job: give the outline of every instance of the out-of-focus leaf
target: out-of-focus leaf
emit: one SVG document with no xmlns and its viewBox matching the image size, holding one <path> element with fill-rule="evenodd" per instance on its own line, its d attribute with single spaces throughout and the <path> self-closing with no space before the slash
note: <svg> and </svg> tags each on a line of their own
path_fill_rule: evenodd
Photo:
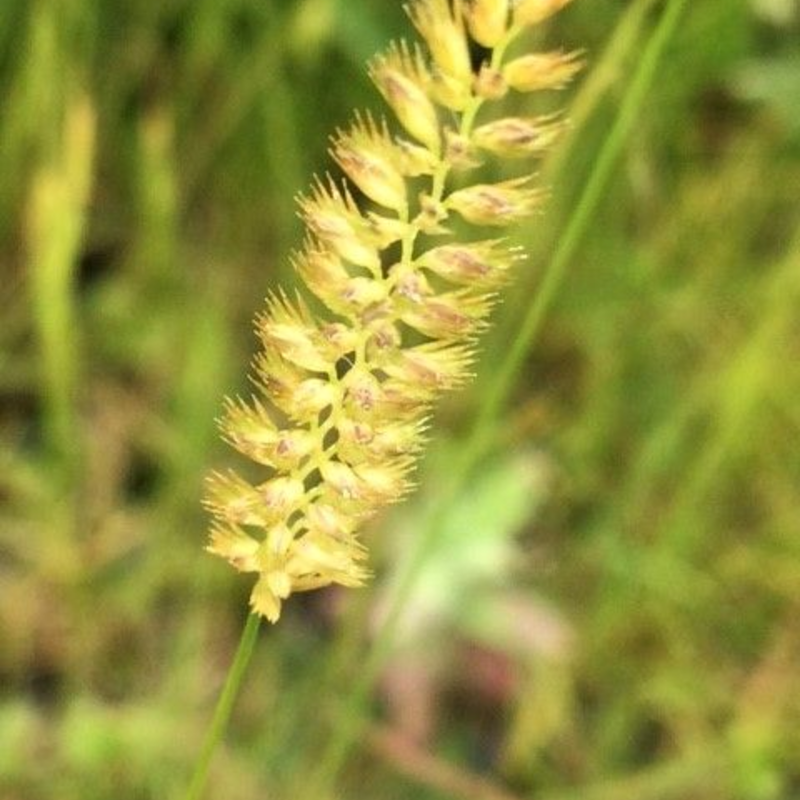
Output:
<svg viewBox="0 0 800 800">
<path fill-rule="evenodd" d="M 800 14 L 800 5 L 794 0 L 752 0 L 752 4 L 756 12 L 765 19 L 779 26 L 789 26 Z"/>
<path fill-rule="evenodd" d="M 451 511 L 423 568 L 410 605 L 404 614 L 406 635 L 413 637 L 445 625 L 466 626 L 465 616 L 481 605 L 481 598 L 491 596 L 498 587 L 508 587 L 514 566 L 522 563 L 522 556 L 514 539 L 524 524 L 533 518 L 546 493 L 549 466 L 542 455 L 528 451 L 508 454 L 495 461 L 487 463 L 477 479 L 452 507 Z M 400 533 L 397 540 L 409 542 L 424 517 L 425 505 L 419 504 L 400 524 L 407 534 Z M 445 457 L 432 460 L 430 473 L 426 477 L 426 485 L 433 487 L 445 484 L 449 463 Z"/>
<path fill-rule="evenodd" d="M 748 62 L 733 76 L 732 85 L 734 92 L 744 100 L 765 104 L 782 117 L 794 134 L 800 133 L 800 53 L 785 56 Z"/>
</svg>

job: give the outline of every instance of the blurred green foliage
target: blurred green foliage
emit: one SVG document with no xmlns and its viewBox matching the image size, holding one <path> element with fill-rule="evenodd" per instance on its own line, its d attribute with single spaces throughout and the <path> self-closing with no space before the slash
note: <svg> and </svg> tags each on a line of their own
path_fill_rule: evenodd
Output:
<svg viewBox="0 0 800 800">
<path fill-rule="evenodd" d="M 481 474 L 452 508 L 374 698 L 373 717 L 339 797 L 630 800 L 790 800 L 800 794 L 800 236 L 800 10 L 793 0 L 690 3 L 618 168 L 518 382 L 515 401 Z M 251 320 L 270 285 L 291 283 L 287 256 L 301 235 L 292 199 L 326 163 L 327 135 L 357 107 L 380 108 L 363 62 L 409 27 L 394 0 L 128 0 L 4 0 L 0 5 L 0 486 L 0 798 L 15 800 L 172 797 L 183 787 L 239 632 L 248 586 L 201 551 L 206 523 L 198 506 L 202 475 L 231 457 L 218 441 L 213 422 L 223 394 L 245 391 Z M 661 3 L 656 0 L 577 0 L 542 39 L 588 50 L 590 69 L 573 91 L 575 127 L 561 151 L 541 167 L 554 192 L 548 214 L 518 234 L 532 254 L 489 335 L 477 384 L 442 407 L 419 495 L 369 534 L 379 578 L 370 590 L 293 599 L 284 621 L 264 633 L 226 746 L 215 762 L 212 794 L 233 800 L 266 797 L 299 798 L 379 622 L 395 569 L 458 457 L 459 446 L 584 187 Z"/>
</svg>

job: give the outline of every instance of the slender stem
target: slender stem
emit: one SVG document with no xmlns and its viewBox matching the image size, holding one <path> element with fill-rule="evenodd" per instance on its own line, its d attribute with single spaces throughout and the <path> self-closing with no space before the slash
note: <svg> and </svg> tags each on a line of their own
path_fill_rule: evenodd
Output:
<svg viewBox="0 0 800 800">
<path fill-rule="evenodd" d="M 476 424 L 451 472 L 450 481 L 438 496 L 429 518 L 401 572 L 395 591 L 389 600 L 385 619 L 358 674 L 358 678 L 345 698 L 327 749 L 323 754 L 317 775 L 310 782 L 309 798 L 324 800 L 342 768 L 359 733 L 364 727 L 363 707 L 392 646 L 397 627 L 425 560 L 437 541 L 437 536 L 454 500 L 466 484 L 473 470 L 491 445 L 496 419 L 509 397 L 517 373 L 539 330 L 545 314 L 551 305 L 569 264 L 598 205 L 650 86 L 667 43 L 675 30 L 687 0 L 669 0 L 667 5 L 646 47 L 613 126 L 593 168 L 583 193 L 568 223 L 565 233 L 548 265 L 539 292 L 523 322 L 521 330 L 504 358 Z"/>
<path fill-rule="evenodd" d="M 189 786 L 184 796 L 184 800 L 200 800 L 206 785 L 213 755 L 225 732 L 248 665 L 254 650 L 260 624 L 260 617 L 255 614 L 249 614 L 232 664 L 216 706 L 211 724 L 208 730 Z"/>
<path fill-rule="evenodd" d="M 659 0 L 635 0 L 622 13 L 609 40 L 597 61 L 592 60 L 591 70 L 570 103 L 568 119 L 570 124 L 564 140 L 546 154 L 542 172 L 548 183 L 557 180 L 573 152 L 578 136 L 601 102 L 614 87 L 624 72 L 627 61 L 642 38 L 651 12 Z"/>
<path fill-rule="evenodd" d="M 598 108 L 618 85 L 632 54 L 639 52 L 654 6 L 662 0 L 633 0 L 620 16 L 598 59 L 592 58 L 590 71 L 581 82 L 570 101 L 567 119 L 569 123 L 558 143 L 545 153 L 541 168 L 541 177 L 546 186 L 560 185 L 564 173 L 571 161 L 577 148 L 582 144 L 581 133 Z M 529 307 L 529 298 L 538 279 L 533 270 L 524 270 L 520 276 L 516 291 L 504 299 L 503 310 L 486 346 L 487 351 L 514 338 Z M 551 236 L 542 236 L 532 243 L 532 256 L 534 261 L 540 260 L 543 253 L 551 253 L 557 244 Z M 493 380 L 493 374 L 483 373 L 478 376 L 479 384 L 471 390 L 474 397 L 483 397 L 485 386 Z"/>
<path fill-rule="evenodd" d="M 488 389 L 486 398 L 481 407 L 473 439 L 487 439 L 487 430 L 493 426 L 510 394 L 516 376 L 564 279 L 568 265 L 575 253 L 602 198 L 627 139 L 633 128 L 644 100 L 651 86 L 664 49 L 677 25 L 687 0 L 670 0 L 643 54 L 633 79 L 627 91 L 614 124 L 591 172 L 585 188 L 548 265 L 543 280 L 519 330 Z"/>
</svg>

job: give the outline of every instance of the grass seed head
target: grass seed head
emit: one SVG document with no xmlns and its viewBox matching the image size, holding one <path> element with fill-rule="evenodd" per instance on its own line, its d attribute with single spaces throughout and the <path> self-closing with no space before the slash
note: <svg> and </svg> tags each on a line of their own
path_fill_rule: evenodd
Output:
<svg viewBox="0 0 800 800">
<path fill-rule="evenodd" d="M 470 376 L 476 334 L 484 328 L 499 285 L 504 284 L 521 254 L 499 239 L 462 241 L 452 232 L 464 223 L 481 227 L 507 227 L 537 211 L 545 195 L 528 177 L 481 184 L 471 174 L 484 158 L 537 157 L 556 140 L 564 124 L 558 117 L 508 117 L 477 123 L 479 108 L 504 96 L 510 87 L 522 91 L 559 88 L 579 69 L 578 55 L 558 53 L 522 56 L 503 66 L 501 55 L 523 26 L 545 18 L 566 3 L 562 0 L 414 0 L 407 9 L 429 52 L 400 42 L 370 64 L 370 75 L 408 137 L 397 136 L 385 121 L 357 113 L 351 126 L 334 137 L 330 152 L 351 183 L 318 178 L 298 203 L 308 232 L 302 249 L 291 258 L 295 270 L 323 310 L 318 314 L 301 298 L 278 292 L 270 296 L 255 325 L 263 350 L 255 357 L 253 378 L 259 397 L 227 401 L 220 427 L 225 439 L 266 473 L 255 485 L 235 472 L 213 473 L 207 481 L 205 505 L 214 517 L 207 549 L 241 571 L 259 575 L 249 599 L 253 612 L 275 622 L 290 594 L 334 584 L 356 588 L 370 578 L 358 530 L 384 506 L 398 501 L 412 488 L 411 477 L 433 403 L 442 392 L 460 387 Z M 472 71 L 469 35 L 480 45 L 496 49 L 489 62 Z M 458 171 L 459 188 L 451 191 L 448 180 Z"/>
</svg>

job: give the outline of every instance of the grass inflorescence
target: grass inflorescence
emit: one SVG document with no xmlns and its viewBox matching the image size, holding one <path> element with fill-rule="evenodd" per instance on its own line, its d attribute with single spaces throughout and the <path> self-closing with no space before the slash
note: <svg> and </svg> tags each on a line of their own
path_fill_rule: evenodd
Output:
<svg viewBox="0 0 800 800">
<path fill-rule="evenodd" d="M 215 517 L 209 550 L 227 559 L 238 570 L 259 575 L 249 602 L 256 613 L 276 622 L 284 600 L 292 593 L 332 584 L 360 586 L 368 576 L 357 529 L 380 508 L 406 494 L 433 400 L 468 379 L 477 335 L 484 327 L 498 291 L 521 254 L 503 239 L 455 235 L 456 217 L 478 229 L 507 228 L 538 211 L 546 195 L 530 174 L 493 183 L 476 182 L 471 173 L 489 157 L 508 159 L 543 155 L 556 140 L 565 123 L 555 115 L 500 117 L 478 124 L 478 111 L 512 92 L 560 90 L 582 66 L 578 54 L 556 51 L 505 58 L 508 47 L 527 28 L 551 16 L 566 3 L 549 0 L 479 0 L 470 4 L 445 0 L 415 0 L 407 10 L 426 47 L 399 42 L 370 64 L 371 78 L 400 124 L 399 135 L 371 114 L 357 114 L 350 127 L 336 132 L 330 152 L 348 180 L 320 177 L 299 203 L 308 234 L 303 249 L 292 259 L 297 274 L 320 303 L 313 311 L 301 295 L 274 294 L 255 324 L 263 349 L 255 361 L 256 399 L 229 401 L 221 425 L 225 439 L 267 470 L 266 479 L 253 485 L 233 471 L 210 476 L 205 503 Z M 470 40 L 488 49 L 492 55 L 473 69 Z M 450 188 L 451 176 L 459 175 L 459 188 Z"/>
<path fill-rule="evenodd" d="M 787 0 L 693 3 L 683 0 L 603 0 L 575 3 L 522 33 L 502 58 L 582 47 L 592 68 L 568 92 L 569 123 L 557 113 L 562 93 L 508 91 L 472 119 L 472 145 L 444 181 L 443 194 L 541 173 L 523 188 L 548 190 L 546 209 L 510 228 L 479 230 L 451 209 L 446 234 L 420 233 L 412 253 L 437 294 L 464 288 L 421 262 L 439 248 L 481 242 L 495 260 L 509 235 L 528 257 L 510 250 L 492 327 L 465 340 L 463 389 L 430 397 L 436 433 L 420 452 L 413 495 L 353 531 L 371 550 L 355 566 L 378 575 L 365 589 L 306 592 L 283 605 L 281 623 L 264 631 L 245 603 L 257 573 L 239 574 L 197 547 L 207 521 L 198 501 L 209 465 L 234 466 L 253 488 L 278 474 L 225 448 L 214 424 L 223 387 L 283 430 L 288 418 L 246 380 L 254 315 L 264 318 L 264 287 L 277 286 L 273 308 L 304 307 L 319 326 L 346 319 L 298 281 L 329 285 L 320 261 L 303 259 L 305 222 L 292 199 L 303 188 L 301 213 L 335 188 L 369 222 L 398 215 L 341 178 L 353 149 L 389 137 L 411 160 L 427 147 L 382 107 L 364 64 L 410 26 L 398 0 L 206 0 L 166 3 L 101 0 L 6 0 L 0 4 L 0 81 L 7 97 L 0 129 L 0 797 L 88 800 L 200 796 L 206 782 L 227 798 L 556 798 L 784 800 L 800 786 L 798 459 L 798 153 L 798 10 Z M 454 157 L 464 115 L 431 100 Z M 415 213 L 435 176 L 400 176 Z M 371 68 L 417 58 L 411 41 L 390 49 Z M 513 158 L 483 149 L 499 133 L 514 137 Z M 380 252 L 382 278 L 403 255 L 399 240 Z M 404 353 L 432 339 L 401 323 Z M 492 59 L 495 48 L 470 43 L 470 69 Z M 440 77 L 423 42 L 422 76 Z M 398 183 L 390 178 L 381 197 L 397 203 Z M 410 438 L 424 444 L 427 411 Z M 416 24 L 430 31 L 438 24 L 418 11 Z M 479 88 L 490 94 L 493 73 L 486 70 Z M 518 121 L 539 120 L 535 138 Z M 347 261 L 350 278 L 371 278 Z M 263 529 L 241 526 L 260 542 Z"/>
</svg>

